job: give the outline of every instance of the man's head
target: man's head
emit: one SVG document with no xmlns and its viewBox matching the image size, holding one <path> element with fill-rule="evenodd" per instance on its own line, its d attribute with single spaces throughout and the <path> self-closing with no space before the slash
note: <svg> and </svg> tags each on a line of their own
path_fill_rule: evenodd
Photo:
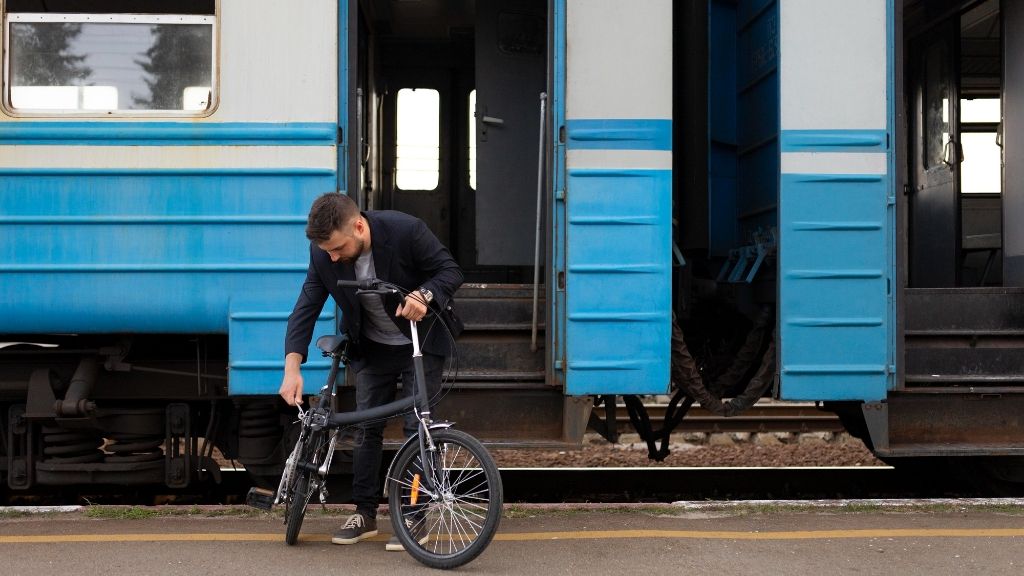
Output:
<svg viewBox="0 0 1024 576">
<path fill-rule="evenodd" d="M 333 262 L 341 261 L 347 263 L 354 262 L 370 245 L 370 230 L 354 201 L 345 194 L 335 192 L 324 194 L 314 201 L 309 214 L 305 235 L 320 248 L 328 253 Z"/>
</svg>

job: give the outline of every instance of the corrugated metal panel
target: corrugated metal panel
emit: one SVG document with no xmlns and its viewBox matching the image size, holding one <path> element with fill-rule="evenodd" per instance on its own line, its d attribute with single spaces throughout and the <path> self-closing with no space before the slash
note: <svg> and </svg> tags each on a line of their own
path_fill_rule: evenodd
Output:
<svg viewBox="0 0 1024 576">
<path fill-rule="evenodd" d="M 780 0 L 781 33 L 780 94 L 781 133 L 780 238 L 780 349 L 781 397 L 796 400 L 883 400 L 893 381 L 894 197 L 892 139 L 892 63 L 887 60 L 891 50 L 893 4 L 891 0 L 850 3 L 840 0 Z"/>
<path fill-rule="evenodd" d="M 242 169 L 217 171 L 5 170 L 0 180 L 0 251 L 0 331 L 11 333 L 197 332 L 226 334 L 228 327 L 228 303 L 232 295 L 297 290 L 306 268 L 307 243 L 302 232 L 309 204 L 317 195 L 334 187 L 333 170 Z M 287 302 L 274 304 L 270 309 L 291 308 L 295 295 Z"/>
<path fill-rule="evenodd" d="M 564 118 L 566 129 L 566 160 L 564 210 L 556 206 L 556 275 L 565 282 L 555 281 L 556 325 L 556 368 L 564 369 L 566 392 L 571 395 L 664 393 L 668 388 L 671 299 L 671 188 L 672 184 L 671 51 L 672 3 L 666 0 L 632 2 L 568 0 L 564 20 L 555 23 L 565 31 L 565 66 L 565 86 L 556 86 L 556 107 L 565 93 L 564 110 L 556 110 L 556 118 Z M 622 30 L 642 30 L 645 34 L 622 34 Z"/>
<path fill-rule="evenodd" d="M 288 317 L 292 308 L 286 303 L 295 299 L 294 290 L 277 293 L 256 293 L 236 295 L 230 304 L 229 339 L 229 394 L 237 395 L 274 394 L 279 389 L 284 368 L 283 347 Z M 329 298 L 314 327 L 314 336 L 309 349 L 307 363 L 302 366 L 304 393 L 309 394 L 316 393 L 324 383 L 330 364 L 315 346 L 315 341 L 318 336 L 335 333 L 335 302 Z M 275 310 L 271 306 L 282 306 Z"/>
<path fill-rule="evenodd" d="M 782 396 L 789 400 L 884 399 L 887 386 L 889 311 L 888 290 L 886 210 L 889 182 L 883 175 L 786 175 L 782 177 L 780 311 Z"/>
<path fill-rule="evenodd" d="M 664 393 L 668 385 L 668 356 L 671 272 L 667 255 L 670 248 L 671 171 L 631 171 L 570 169 L 568 174 L 567 281 L 567 393 L 574 394 Z"/>
</svg>

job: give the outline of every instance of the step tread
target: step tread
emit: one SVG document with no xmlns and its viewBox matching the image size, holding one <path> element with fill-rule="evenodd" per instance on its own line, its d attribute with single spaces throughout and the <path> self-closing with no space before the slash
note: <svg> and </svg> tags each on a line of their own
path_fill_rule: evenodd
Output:
<svg viewBox="0 0 1024 576">
<path fill-rule="evenodd" d="M 949 382 L 982 383 L 1020 382 L 1024 384 L 1024 375 L 968 375 L 946 374 L 906 374 L 904 380 L 909 383 L 929 382 L 944 383 Z"/>
<path fill-rule="evenodd" d="M 545 376 L 545 371 L 503 371 L 489 370 L 485 371 L 469 370 L 459 369 L 457 376 L 457 380 L 483 380 L 487 381 L 494 380 L 543 380 Z"/>
</svg>

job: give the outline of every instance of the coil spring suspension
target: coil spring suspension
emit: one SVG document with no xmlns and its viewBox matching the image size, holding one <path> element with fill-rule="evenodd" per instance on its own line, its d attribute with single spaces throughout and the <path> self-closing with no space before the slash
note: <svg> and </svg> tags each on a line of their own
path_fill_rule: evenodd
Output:
<svg viewBox="0 0 1024 576">
<path fill-rule="evenodd" d="M 42 426 L 42 437 L 44 461 L 56 463 L 89 463 L 103 461 L 105 453 L 100 449 L 105 441 L 97 430 L 76 430 L 66 429 L 59 426 Z"/>
<path fill-rule="evenodd" d="M 104 461 L 108 463 L 134 463 L 156 461 L 164 458 L 163 444 L 165 440 L 163 436 L 121 433 L 111 433 L 105 448 L 110 454 L 106 455 Z"/>
</svg>

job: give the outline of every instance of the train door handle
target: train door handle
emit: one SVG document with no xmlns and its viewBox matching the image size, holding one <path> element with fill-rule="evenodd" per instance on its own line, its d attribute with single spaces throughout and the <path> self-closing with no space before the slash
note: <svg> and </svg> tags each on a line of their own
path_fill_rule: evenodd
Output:
<svg viewBox="0 0 1024 576">
<path fill-rule="evenodd" d="M 954 170 L 956 166 L 963 162 L 964 158 L 964 154 L 962 144 L 951 139 L 952 140 L 947 141 L 943 151 L 943 162 L 947 165 L 950 170 Z"/>
<path fill-rule="evenodd" d="M 499 126 L 504 124 L 504 120 L 500 118 L 489 116 L 484 115 L 481 119 L 482 123 L 489 125 Z"/>
</svg>

